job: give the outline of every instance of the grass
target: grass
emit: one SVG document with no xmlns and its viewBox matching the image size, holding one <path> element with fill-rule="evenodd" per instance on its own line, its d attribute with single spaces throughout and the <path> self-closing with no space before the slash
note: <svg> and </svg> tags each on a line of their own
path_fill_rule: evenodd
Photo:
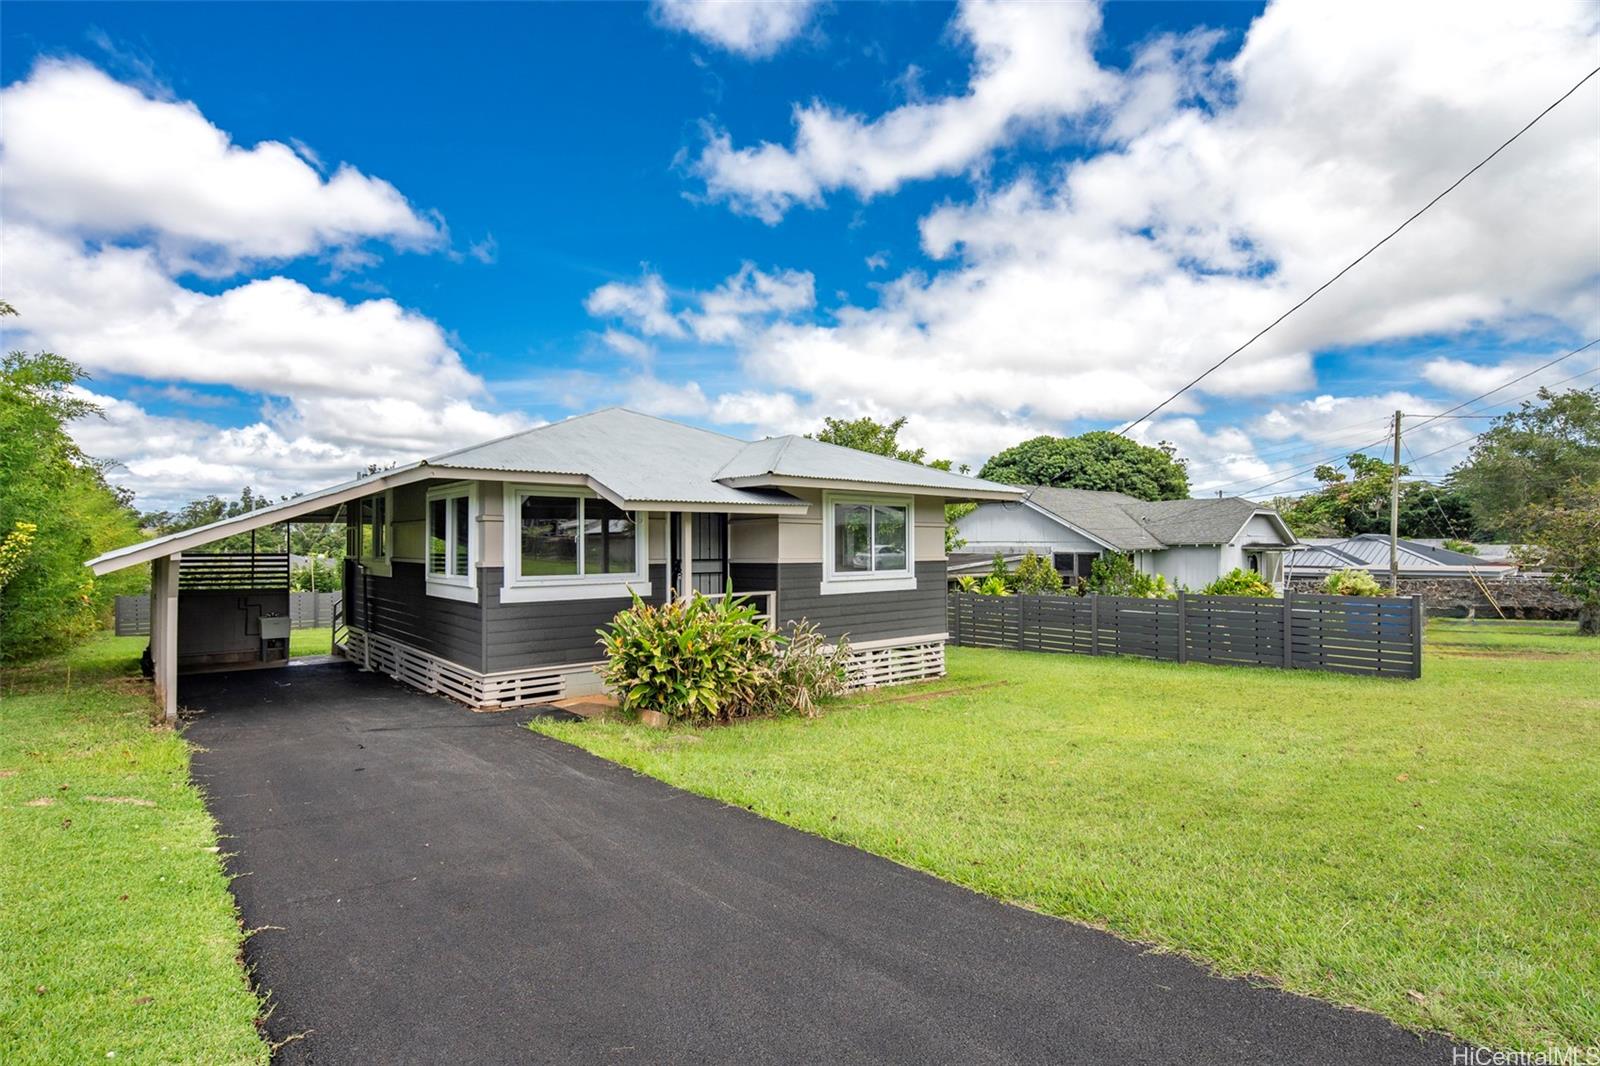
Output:
<svg viewBox="0 0 1600 1066">
<path fill-rule="evenodd" d="M 1224 973 L 1263 976 L 1288 988 L 1494 1047 L 1600 1045 L 1600 644 L 1557 627 L 1479 622 L 1430 625 L 1424 678 L 1417 682 L 992 650 L 950 649 L 947 679 L 851 697 L 817 719 L 767 720 L 718 729 L 654 731 L 623 721 L 535 722 L 533 727 L 653 776 L 1007 900 L 1186 954 Z"/>
<path fill-rule="evenodd" d="M 292 658 L 315 656 L 324 656 L 330 654 L 332 630 L 326 626 L 321 628 L 297 629 L 291 630 L 289 651 Z"/>
<path fill-rule="evenodd" d="M 101 636 L 56 661 L 6 673 L 0 695 L 0 1063 L 131 1062 L 266 1063 L 269 1054 L 254 1025 L 259 1007 L 239 964 L 242 935 L 219 857 L 214 824 L 188 777 L 188 749 L 178 734 L 151 726 L 148 685 L 138 678 L 137 658 L 146 639 Z"/>
</svg>

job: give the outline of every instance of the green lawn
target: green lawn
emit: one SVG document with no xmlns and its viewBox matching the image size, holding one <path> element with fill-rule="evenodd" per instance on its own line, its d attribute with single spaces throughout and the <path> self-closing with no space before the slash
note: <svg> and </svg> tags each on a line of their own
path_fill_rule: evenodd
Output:
<svg viewBox="0 0 1600 1066">
<path fill-rule="evenodd" d="M 213 823 L 188 778 L 188 751 L 177 734 L 150 726 L 148 684 L 138 679 L 137 657 L 146 639 L 102 636 L 57 661 L 0 677 L 0 1063 L 137 1062 L 266 1063 L 269 1054 L 254 1025 L 259 1006 L 238 962 L 242 937 L 219 857 Z"/>
<path fill-rule="evenodd" d="M 851 697 L 818 719 L 764 721 L 717 729 L 656 731 L 623 722 L 535 723 L 535 728 L 657 777 L 999 897 L 1188 954 L 1226 973 L 1263 975 L 1289 988 L 1498 1047 L 1600 1044 L 1600 646 L 1565 626 L 1441 622 L 1431 626 L 1424 677 L 1418 682 L 991 650 L 950 649 L 948 679 Z"/>
<path fill-rule="evenodd" d="M 331 652 L 331 628 L 324 628 L 299 629 L 291 630 L 290 641 L 290 657 L 326 656 Z"/>
</svg>

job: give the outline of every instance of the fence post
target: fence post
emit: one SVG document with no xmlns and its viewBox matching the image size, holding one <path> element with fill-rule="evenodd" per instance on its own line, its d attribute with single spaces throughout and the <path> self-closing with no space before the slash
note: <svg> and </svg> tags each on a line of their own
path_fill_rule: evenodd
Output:
<svg viewBox="0 0 1600 1066">
<path fill-rule="evenodd" d="M 1412 631 L 1413 662 L 1411 677 L 1418 680 L 1422 674 L 1423 634 L 1424 622 L 1423 599 L 1420 594 L 1416 594 L 1411 597 L 1412 603 Z"/>
<path fill-rule="evenodd" d="M 1292 641 L 1293 591 L 1286 586 L 1282 602 L 1283 622 L 1282 638 L 1283 644 L 1282 654 L 1283 658 L 1283 669 L 1294 669 Z"/>
<path fill-rule="evenodd" d="M 1032 597 L 1018 597 L 1018 619 L 1016 643 L 1017 650 L 1025 650 L 1025 637 L 1027 624 L 1028 602 Z"/>
<path fill-rule="evenodd" d="M 1098 605 L 1099 593 L 1090 593 L 1091 617 L 1091 655 L 1100 655 L 1099 626 L 1099 609 Z"/>
<path fill-rule="evenodd" d="M 1177 662 L 1181 664 L 1187 663 L 1188 659 L 1187 644 L 1187 611 L 1186 594 L 1184 590 L 1180 588 L 1177 594 Z"/>
<path fill-rule="evenodd" d="M 954 615 L 951 636 L 954 644 L 961 646 L 961 598 L 963 594 L 959 589 L 950 595 Z"/>
</svg>

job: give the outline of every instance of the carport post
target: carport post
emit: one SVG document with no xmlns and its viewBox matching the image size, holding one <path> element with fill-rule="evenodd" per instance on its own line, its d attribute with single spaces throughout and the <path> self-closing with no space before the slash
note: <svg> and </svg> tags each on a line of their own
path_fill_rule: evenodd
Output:
<svg viewBox="0 0 1600 1066">
<path fill-rule="evenodd" d="M 692 541 L 694 521 L 692 513 L 686 511 L 680 513 L 680 527 L 679 592 L 680 598 L 686 601 L 692 599 L 692 571 L 693 549 Z"/>
<path fill-rule="evenodd" d="M 175 726 L 177 717 L 177 649 L 179 555 L 155 558 L 152 564 L 152 603 L 150 635 L 154 685 L 157 702 L 166 723 Z"/>
</svg>

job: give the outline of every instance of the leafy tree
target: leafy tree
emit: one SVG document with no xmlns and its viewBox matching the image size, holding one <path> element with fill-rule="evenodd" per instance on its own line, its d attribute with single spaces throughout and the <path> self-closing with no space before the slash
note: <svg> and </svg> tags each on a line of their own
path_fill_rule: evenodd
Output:
<svg viewBox="0 0 1600 1066">
<path fill-rule="evenodd" d="M 805 436 L 819 441 L 947 471 L 952 470 L 952 461 L 948 459 L 926 460 L 926 449 L 901 447 L 897 436 L 907 423 L 907 418 L 903 416 L 882 424 L 871 417 L 865 416 L 853 420 L 824 417 L 824 429 Z M 965 541 L 956 534 L 955 523 L 975 508 L 975 503 L 946 504 L 945 549 L 947 553 L 958 549 Z M 959 472 L 966 473 L 968 468 L 963 465 Z"/>
<path fill-rule="evenodd" d="M 141 539 L 136 516 L 128 504 L 128 494 L 111 488 L 104 477 L 108 465 L 85 455 L 66 430 L 72 420 L 98 414 L 98 408 L 72 388 L 84 375 L 79 366 L 57 354 L 13 351 L 0 359 L 0 509 L 0 530 L 4 530 L 5 579 L 0 590 L 0 660 L 19 661 L 58 649 L 95 629 L 117 591 L 134 591 L 146 581 L 141 572 L 126 572 L 96 581 L 82 564 L 97 554 Z M 0 314 L 15 313 L 6 305 Z"/>
<path fill-rule="evenodd" d="M 1092 563 L 1090 575 L 1081 591 L 1109 595 L 1148 598 L 1172 598 L 1176 593 L 1167 584 L 1163 575 L 1151 576 L 1137 569 L 1132 556 L 1126 553 L 1106 552 Z"/>
<path fill-rule="evenodd" d="M 193 500 L 176 511 L 155 511 L 144 514 L 141 519 L 143 526 L 156 535 L 165 535 L 199 527 L 218 521 L 243 515 L 272 506 L 277 502 L 245 485 L 237 500 L 225 500 L 213 494 Z M 294 523 L 291 527 L 290 552 L 305 555 L 319 554 L 342 560 L 344 552 L 343 525 L 328 523 Z M 254 549 L 263 553 L 284 552 L 284 524 L 276 523 L 255 530 Z M 249 552 L 252 545 L 251 533 L 245 532 L 231 535 L 209 546 L 207 550 L 222 552 Z"/>
<path fill-rule="evenodd" d="M 290 577 L 291 587 L 294 591 L 312 591 L 321 592 L 337 590 L 342 587 L 342 567 L 332 560 L 314 555 L 308 564 L 294 568 Z"/>
<path fill-rule="evenodd" d="M 1042 485 L 1119 492 L 1145 500 L 1185 499 L 1190 495 L 1186 461 L 1176 457 L 1176 447 L 1165 441 L 1156 446 L 1142 445 L 1109 431 L 1093 431 L 1074 437 L 1038 436 L 1007 449 L 990 458 L 978 473 L 980 477 L 1015 485 Z"/>
<path fill-rule="evenodd" d="M 1480 528 L 1497 540 L 1524 540 L 1531 528 L 1524 523 L 1538 516 L 1529 505 L 1561 503 L 1581 487 L 1600 485 L 1600 387 L 1559 393 L 1542 388 L 1534 401 L 1525 401 L 1517 411 L 1500 416 L 1477 440 L 1468 458 L 1450 474 L 1450 485 L 1465 498 Z"/>
<path fill-rule="evenodd" d="M 1297 536 L 1344 537 L 1367 533 L 1388 533 L 1393 464 L 1358 452 L 1346 457 L 1348 472 L 1328 463 L 1316 468 L 1315 475 L 1322 485 L 1318 490 L 1299 497 L 1276 500 L 1273 504 Z M 1419 481 L 1402 483 L 1399 513 L 1399 536 L 1409 538 L 1472 537 L 1477 529 L 1465 498 L 1453 489 Z M 1411 469 L 1402 463 L 1399 474 L 1404 478 Z"/>
<path fill-rule="evenodd" d="M 1539 565 L 1550 571 L 1553 584 L 1579 601 L 1579 633 L 1586 636 L 1600 636 L 1600 487 L 1590 484 L 1568 486 L 1562 491 L 1558 502 L 1531 504 L 1508 519 L 1516 528 L 1525 530 L 1533 543 L 1514 549 L 1518 561 L 1528 565 Z"/>
<path fill-rule="evenodd" d="M 1002 578 L 1013 592 L 1024 595 L 1059 594 L 1063 593 L 1063 580 L 1048 560 L 1030 549 L 1019 562 L 1015 571 Z"/>
</svg>

